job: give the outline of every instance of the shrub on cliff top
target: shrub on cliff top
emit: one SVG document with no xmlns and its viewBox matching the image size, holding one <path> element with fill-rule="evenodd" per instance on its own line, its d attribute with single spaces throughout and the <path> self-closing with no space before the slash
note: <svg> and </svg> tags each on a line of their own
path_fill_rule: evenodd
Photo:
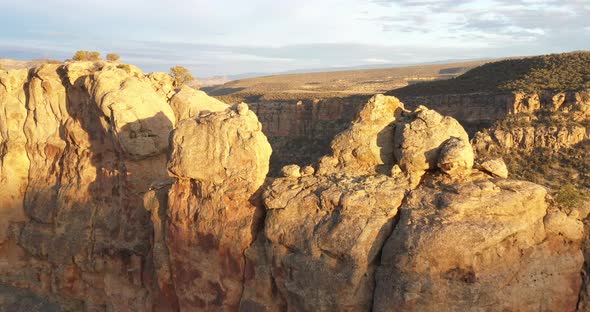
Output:
<svg viewBox="0 0 590 312">
<path fill-rule="evenodd" d="M 106 55 L 107 60 L 110 61 L 115 62 L 113 61 L 118 61 L 120 59 L 120 55 L 114 53 L 110 53 Z"/>
<path fill-rule="evenodd" d="M 90 51 L 78 50 L 72 58 L 72 60 L 77 61 L 96 61 L 100 60 L 100 53 L 95 51 Z"/>
<path fill-rule="evenodd" d="M 178 66 L 175 66 L 170 69 L 170 73 L 174 79 L 174 85 L 177 89 L 178 88 L 187 83 L 195 79 L 187 68 L 180 66 L 176 65 Z"/>
</svg>

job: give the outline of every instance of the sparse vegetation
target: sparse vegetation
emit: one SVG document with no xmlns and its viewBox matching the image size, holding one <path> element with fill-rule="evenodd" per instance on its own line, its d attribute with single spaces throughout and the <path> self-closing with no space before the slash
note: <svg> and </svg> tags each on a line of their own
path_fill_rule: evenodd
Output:
<svg viewBox="0 0 590 312">
<path fill-rule="evenodd" d="M 109 61 L 114 62 L 119 61 L 120 57 L 120 55 L 114 53 L 110 53 L 106 55 L 106 59 Z"/>
<path fill-rule="evenodd" d="M 458 77 L 447 80 L 419 83 L 388 92 L 392 95 L 401 96 L 426 95 L 483 92 L 509 92 L 572 91 L 590 88 L 590 52 L 573 52 L 571 53 L 555 54 L 526 58 L 505 60 L 486 64 L 475 68 Z"/>
<path fill-rule="evenodd" d="M 554 198 L 557 203 L 565 208 L 570 208 L 568 209 L 574 208 L 584 201 L 588 199 L 588 195 L 583 192 L 580 188 L 572 184 L 566 184 L 555 194 Z"/>
<path fill-rule="evenodd" d="M 187 83 L 195 79 L 187 68 L 180 66 L 176 65 L 178 66 L 175 66 L 170 69 L 170 73 L 174 79 L 174 85 L 177 89 L 178 88 Z"/>
<path fill-rule="evenodd" d="M 129 73 L 131 72 L 131 66 L 127 64 L 118 64 L 117 67 L 118 68 L 122 69 Z"/>
<path fill-rule="evenodd" d="M 77 61 L 96 61 L 100 60 L 100 53 L 95 51 L 90 51 L 78 50 L 72 58 L 72 60 Z"/>
</svg>

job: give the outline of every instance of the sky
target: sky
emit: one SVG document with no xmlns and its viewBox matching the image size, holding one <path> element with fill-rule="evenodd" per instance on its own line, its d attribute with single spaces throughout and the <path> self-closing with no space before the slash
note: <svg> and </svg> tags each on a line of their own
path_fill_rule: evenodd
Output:
<svg viewBox="0 0 590 312">
<path fill-rule="evenodd" d="M 77 49 L 121 54 L 121 61 L 137 65 L 145 71 L 167 71 L 174 65 L 186 66 L 197 77 L 232 75 L 246 73 L 272 73 L 293 70 L 384 64 L 411 64 L 447 60 L 459 60 L 546 54 L 590 49 L 590 0 L 305 0 L 31 0 L 0 0 L 0 57 L 19 59 L 48 58 L 63 60 L 72 56 Z"/>
</svg>

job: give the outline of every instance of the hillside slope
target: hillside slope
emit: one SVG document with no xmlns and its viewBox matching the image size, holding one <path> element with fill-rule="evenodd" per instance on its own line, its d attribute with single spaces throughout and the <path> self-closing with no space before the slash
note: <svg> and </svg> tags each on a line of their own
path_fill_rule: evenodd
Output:
<svg viewBox="0 0 590 312">
<path fill-rule="evenodd" d="M 590 51 L 546 55 L 524 58 L 503 60 L 482 65 L 471 70 L 453 79 L 415 84 L 399 89 L 392 89 L 388 94 L 398 96 L 422 96 L 440 94 L 460 94 L 482 92 L 508 92 L 575 91 L 590 87 Z"/>
</svg>

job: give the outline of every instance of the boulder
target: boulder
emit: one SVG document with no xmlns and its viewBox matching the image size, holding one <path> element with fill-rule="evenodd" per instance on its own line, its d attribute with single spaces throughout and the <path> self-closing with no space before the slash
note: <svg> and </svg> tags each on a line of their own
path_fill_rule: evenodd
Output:
<svg viewBox="0 0 590 312">
<path fill-rule="evenodd" d="M 299 166 L 297 165 L 291 164 L 293 165 L 288 165 L 283 167 L 281 171 L 283 177 L 292 178 L 299 178 L 301 175 L 301 170 Z"/>
<path fill-rule="evenodd" d="M 204 181 L 214 185 L 229 184 L 235 181 L 248 181 L 249 186 L 248 190 L 257 189 L 265 180 L 268 169 L 271 150 L 269 143 L 262 132 L 262 128 L 255 114 L 251 110 L 242 116 L 232 109 L 220 112 L 205 114 L 196 119 L 188 119 L 181 122 L 171 135 L 171 148 L 168 169 L 174 177 Z"/>
<path fill-rule="evenodd" d="M 223 111 L 229 108 L 229 105 L 209 96 L 204 92 L 184 85 L 170 100 L 170 105 L 176 117 L 176 121 L 181 121 L 186 119 L 195 118 L 199 116 L 201 112 L 216 112 Z"/>
<path fill-rule="evenodd" d="M 508 170 L 506 165 L 502 158 L 497 158 L 488 160 L 482 162 L 480 166 L 482 170 L 494 176 L 502 178 L 508 178 Z"/>
<path fill-rule="evenodd" d="M 459 151 L 462 151 L 464 159 L 460 160 L 465 168 L 469 167 L 472 162 L 469 158 L 468 146 L 470 146 L 468 136 L 462 126 L 454 119 L 450 117 L 444 117 L 435 111 L 424 107 L 419 107 L 414 112 L 406 114 L 401 119 L 396 122 L 393 152 L 401 169 L 409 175 L 413 185 L 417 185 L 423 174 L 428 170 L 437 168 L 438 161 L 440 157 L 440 152 L 442 147 L 445 142 L 452 138 L 463 142 Z M 456 147 L 460 143 L 454 143 Z"/>
<path fill-rule="evenodd" d="M 437 165 L 442 171 L 450 175 L 463 175 L 469 172 L 473 166 L 474 160 L 474 156 L 473 149 L 468 141 L 453 137 L 443 143 L 440 153 Z"/>
<path fill-rule="evenodd" d="M 328 174 L 335 173 L 353 175 L 359 175 L 379 173 L 388 174 L 392 165 L 394 164 L 393 147 L 394 122 L 404 110 L 403 104 L 396 97 L 377 95 L 370 99 L 360 112 L 358 117 L 349 128 L 335 137 L 331 144 L 332 155 L 324 157 L 319 162 L 318 174 Z"/>
<path fill-rule="evenodd" d="M 301 169 L 301 175 L 304 176 L 310 176 L 314 174 L 315 173 L 315 169 L 311 166 L 306 166 L 302 168 Z"/>
<path fill-rule="evenodd" d="M 442 181 L 427 181 L 412 192 L 400 209 L 401 218 L 385 245 L 377 275 L 377 282 L 373 309 L 377 311 L 391 311 L 392 307 L 404 311 L 471 311 L 482 310 L 523 311 L 543 310 L 554 311 L 575 311 L 581 284 L 580 271 L 584 261 L 580 249 L 581 223 L 568 231 L 566 224 L 576 224 L 575 220 L 564 220 L 564 216 L 546 217 L 548 206 L 546 190 L 541 186 L 527 182 L 504 180 L 490 181 L 487 177 L 478 175 L 467 181 L 447 184 Z"/>
</svg>

